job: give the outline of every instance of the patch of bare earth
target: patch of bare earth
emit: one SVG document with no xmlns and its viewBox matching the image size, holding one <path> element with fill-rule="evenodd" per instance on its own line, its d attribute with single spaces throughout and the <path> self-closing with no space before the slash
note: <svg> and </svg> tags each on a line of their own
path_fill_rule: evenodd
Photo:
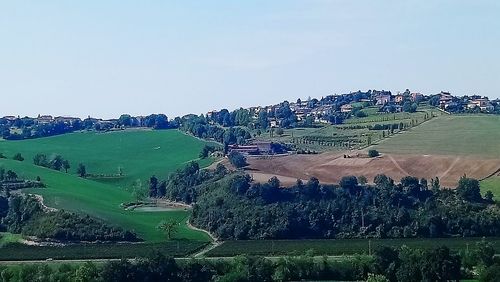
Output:
<svg viewBox="0 0 500 282">
<path fill-rule="evenodd" d="M 271 158 L 248 158 L 249 166 L 248 171 L 256 181 L 265 182 L 272 176 L 276 176 L 286 185 L 295 183 L 296 179 L 306 180 L 314 176 L 324 183 L 338 183 L 342 177 L 347 175 L 364 176 L 371 182 L 377 174 L 384 174 L 398 181 L 403 177 L 408 175 L 428 179 L 439 177 L 442 186 L 454 188 L 461 176 L 465 175 L 478 179 L 486 178 L 500 169 L 500 159 L 484 159 L 472 157 L 464 157 L 437 155 L 403 155 L 387 154 L 374 158 L 358 157 L 351 152 L 351 158 L 344 158 L 344 154 L 328 152 L 317 155 L 294 155 Z"/>
</svg>

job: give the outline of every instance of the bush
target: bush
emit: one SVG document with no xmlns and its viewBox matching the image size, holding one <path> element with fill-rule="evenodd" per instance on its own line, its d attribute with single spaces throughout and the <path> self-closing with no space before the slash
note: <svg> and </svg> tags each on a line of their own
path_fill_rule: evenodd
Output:
<svg viewBox="0 0 500 282">
<path fill-rule="evenodd" d="M 278 136 L 282 136 L 284 134 L 284 130 L 282 128 L 278 128 L 276 129 L 276 133 Z"/>
<path fill-rule="evenodd" d="M 246 157 L 242 155 L 243 154 L 233 151 L 228 155 L 229 160 L 233 166 L 234 166 L 237 168 L 241 168 L 247 166 L 248 164 L 246 160 Z"/>
<path fill-rule="evenodd" d="M 368 151 L 368 156 L 371 158 L 376 157 L 380 155 L 378 151 L 376 150 L 372 150 L 374 149 Z"/>
<path fill-rule="evenodd" d="M 15 160 L 20 161 L 24 161 L 24 157 L 22 157 L 21 153 L 16 153 L 13 158 Z"/>
</svg>

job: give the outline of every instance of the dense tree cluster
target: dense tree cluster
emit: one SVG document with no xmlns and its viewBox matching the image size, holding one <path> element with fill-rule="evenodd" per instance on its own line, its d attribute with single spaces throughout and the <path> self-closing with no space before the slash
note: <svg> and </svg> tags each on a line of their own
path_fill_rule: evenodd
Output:
<svg viewBox="0 0 500 282">
<path fill-rule="evenodd" d="M 232 144 L 245 144 L 247 140 L 251 138 L 251 135 L 248 129 L 244 127 L 233 127 L 225 128 L 215 124 L 210 123 L 204 116 L 188 115 L 179 120 L 178 122 L 180 125 L 180 129 L 193 135 L 200 138 L 214 140 L 225 145 L 226 146 Z"/>
<path fill-rule="evenodd" d="M 199 155 L 199 157 L 203 159 L 207 158 L 213 154 L 214 152 L 221 151 L 221 148 L 217 146 L 209 145 L 205 145 L 202 149 Z"/>
<path fill-rule="evenodd" d="M 18 140 L 36 138 L 58 135 L 83 130 L 87 130 L 106 131 L 115 128 L 140 127 L 144 127 L 156 129 L 178 128 L 178 124 L 169 121 L 167 116 L 163 114 L 153 114 L 143 117 L 134 117 L 128 114 L 123 114 L 118 119 L 108 120 L 101 120 L 89 117 L 83 120 L 78 118 L 64 119 L 53 119 L 49 121 L 42 122 L 38 122 L 37 118 L 24 117 L 11 120 L 4 118 L 0 118 L 0 133 L 3 138 L 7 140 Z M 12 132 L 10 129 L 12 126 L 20 130 Z"/>
<path fill-rule="evenodd" d="M 479 257 L 472 261 L 468 260 L 468 255 L 461 255 L 451 252 L 447 247 L 425 250 L 404 248 L 394 249 L 387 247 L 383 247 L 376 251 L 373 257 L 361 256 L 339 260 L 326 257 L 318 258 L 309 253 L 303 255 L 269 259 L 261 257 L 239 256 L 232 260 L 206 260 L 194 259 L 182 261 L 178 261 L 158 253 L 131 261 L 123 259 L 118 261 L 110 261 L 103 264 L 96 264 L 89 262 L 82 264 L 63 264 L 58 267 L 52 267 L 42 264 L 25 264 L 16 268 L 0 266 L 0 273 L 4 281 L 129 281 L 168 281 L 172 282 L 211 281 L 257 281 L 261 282 L 282 281 L 323 281 L 327 280 L 338 281 L 449 281 L 473 278 L 470 267 L 475 266 L 479 271 L 479 281 L 485 282 L 496 281 L 500 273 L 500 264 L 494 263 L 492 257 L 487 258 L 493 262 L 485 265 Z M 473 265 L 468 264 L 473 261 Z"/>
<path fill-rule="evenodd" d="M 99 220 L 90 217 L 68 212 L 62 210 L 56 211 L 45 211 L 38 200 L 34 196 L 18 195 L 12 195 L 8 198 L 0 196 L 0 231 L 8 231 L 12 233 L 19 233 L 40 238 L 48 238 L 66 241 L 137 241 L 138 239 L 135 234 L 117 227 L 112 227 Z"/>
<path fill-rule="evenodd" d="M 242 168 L 248 165 L 247 161 L 245 156 L 238 152 L 234 151 L 233 151 L 228 154 L 228 158 L 230 162 L 234 167 L 238 168 Z"/>
<path fill-rule="evenodd" d="M 63 169 L 67 172 L 69 171 L 68 170 L 71 166 L 68 160 L 64 159 L 61 155 L 56 155 L 49 159 L 45 154 L 36 154 L 33 159 L 33 163 L 38 166 L 41 166 L 53 169 L 59 171 Z"/>
<path fill-rule="evenodd" d="M 3 138 L 7 140 L 17 140 L 50 136 L 62 134 L 71 132 L 82 129 L 82 125 L 81 121 L 76 121 L 71 123 L 59 122 L 54 121 L 53 123 L 45 124 L 46 123 L 41 124 L 35 123 L 35 119 L 26 117 L 24 118 L 18 118 L 12 121 L 2 118 L 0 118 L 0 130 Z M 9 128 L 14 127 L 20 129 L 20 132 L 11 132 Z"/>
<path fill-rule="evenodd" d="M 342 178 L 340 186 L 330 185 L 321 185 L 317 179 L 311 178 L 306 184 L 299 180 L 295 186 L 283 188 L 277 178 L 271 178 L 267 184 L 254 183 L 249 175 L 235 172 L 225 176 L 226 170 L 219 168 L 219 172 L 201 171 L 196 164 L 192 164 L 170 176 L 167 181 L 166 196 L 172 200 L 195 203 L 191 222 L 201 228 L 208 230 L 223 239 L 275 239 L 298 238 L 399 238 L 426 237 L 469 236 L 500 236 L 500 208 L 494 203 L 484 199 L 478 193 L 476 180 L 463 177 L 457 190 L 439 189 L 439 181 L 432 179 L 430 189 L 426 180 L 412 177 L 404 177 L 399 185 L 383 174 L 374 178 L 375 186 L 360 185 L 354 176 Z"/>
</svg>

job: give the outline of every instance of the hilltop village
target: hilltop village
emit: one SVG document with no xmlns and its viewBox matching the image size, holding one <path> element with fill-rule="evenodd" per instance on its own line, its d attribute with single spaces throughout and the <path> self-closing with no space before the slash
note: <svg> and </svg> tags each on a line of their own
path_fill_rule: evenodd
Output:
<svg viewBox="0 0 500 282">
<path fill-rule="evenodd" d="M 170 119 L 164 114 L 153 114 L 146 116 L 132 116 L 126 113 L 115 119 L 102 119 L 90 117 L 83 119 L 76 117 L 41 115 L 34 117 L 6 116 L 0 119 L 0 132 L 3 139 L 11 140 L 28 139 L 56 135 L 81 130 L 109 131 L 133 127 L 158 129 L 179 128 L 196 136 L 214 140 L 228 145 L 235 144 L 245 144 L 247 140 L 253 137 L 249 131 L 258 130 L 252 135 L 260 135 L 261 131 L 280 128 L 307 128 L 330 124 L 341 125 L 351 118 L 362 118 L 368 115 L 362 110 L 367 108 L 376 109 L 376 114 L 407 112 L 412 113 L 418 111 L 421 106 L 436 108 L 447 114 L 464 113 L 477 113 L 500 114 L 500 99 L 491 100 L 487 97 L 475 95 L 455 96 L 447 92 L 442 92 L 432 95 L 427 95 L 407 90 L 394 94 L 390 91 L 378 90 L 359 91 L 346 94 L 332 95 L 320 98 L 297 99 L 295 103 L 286 101 L 272 105 L 237 109 L 231 112 L 226 109 L 212 111 L 200 116 L 192 114 Z M 230 132 L 225 137 L 226 128 L 238 127 Z"/>
</svg>

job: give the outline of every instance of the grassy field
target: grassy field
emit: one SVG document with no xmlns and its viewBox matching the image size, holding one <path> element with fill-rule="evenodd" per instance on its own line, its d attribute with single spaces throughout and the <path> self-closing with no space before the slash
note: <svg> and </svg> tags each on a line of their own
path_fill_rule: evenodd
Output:
<svg viewBox="0 0 500 282">
<path fill-rule="evenodd" d="M 22 238 L 22 235 L 9 233 L 7 232 L 0 232 L 0 247 L 1 247 L 8 244 L 15 243 L 19 242 Z"/>
<path fill-rule="evenodd" d="M 315 255 L 339 255 L 368 254 L 381 246 L 387 246 L 400 247 L 404 245 L 415 248 L 434 248 L 440 246 L 445 245 L 454 250 L 461 250 L 472 249 L 476 247 L 476 243 L 482 240 L 481 238 L 445 238 L 441 239 L 371 239 L 373 240 L 361 239 L 325 240 L 266 240 L 244 241 L 226 241 L 220 246 L 208 252 L 206 255 L 210 257 L 225 257 L 243 254 L 254 255 L 268 255 L 266 256 L 279 255 L 302 254 L 312 249 Z M 500 238 L 486 238 L 485 241 L 491 242 L 497 251 L 500 252 Z"/>
<path fill-rule="evenodd" d="M 35 260 L 57 259 L 57 260 L 80 259 L 105 259 L 126 258 L 145 257 L 155 252 L 160 252 L 168 256 L 179 257 L 184 257 L 197 251 L 206 246 L 207 242 L 193 241 L 171 241 L 159 243 L 123 244 L 103 244 L 71 245 L 62 247 L 52 246 L 33 246 L 13 244 L 3 247 L 0 252 L 0 261 Z"/>
<path fill-rule="evenodd" d="M 381 152 L 402 154 L 406 153 L 417 154 L 467 155 L 474 155 L 489 158 L 500 158 L 500 116 L 496 115 L 476 115 L 458 116 L 455 115 L 451 116 L 442 116 L 431 120 L 417 127 L 411 129 L 403 133 L 381 141 L 379 145 L 373 147 Z"/>
<path fill-rule="evenodd" d="M 86 132 L 80 132 L 44 138 L 18 141 L 6 141 L 0 142 L 0 150 L 5 156 L 10 157 L 19 152 L 23 155 L 27 162 L 32 163 L 35 155 L 39 153 L 43 153 L 50 157 L 58 154 L 69 160 L 72 166 L 69 172 L 75 174 L 79 162 L 85 164 L 88 174 L 98 174 L 117 175 L 120 167 L 125 177 L 108 180 L 104 182 L 114 182 L 118 185 L 125 186 L 138 179 L 145 181 L 153 174 L 164 179 L 168 174 L 183 164 L 191 160 L 197 159 L 198 155 L 205 143 L 197 139 L 185 135 L 176 130 L 165 130 L 161 131 L 147 130 L 129 130 L 124 131 L 102 133 Z M 209 161 L 204 159 L 202 165 L 207 165 Z"/>
<path fill-rule="evenodd" d="M 498 177 L 492 177 L 482 181 L 481 181 L 480 185 L 483 196 L 486 191 L 490 191 L 494 194 L 495 198 L 495 200 L 500 201 L 500 177 L 496 176 Z"/>
<path fill-rule="evenodd" d="M 173 130 L 166 131 L 128 131 L 102 134 L 90 133 L 78 133 L 46 138 L 22 141 L 0 141 L 0 152 L 7 156 L 20 152 L 26 159 L 22 162 L 6 159 L 0 159 L 0 166 L 17 172 L 20 177 L 26 179 L 33 179 L 40 176 L 47 188 L 25 190 L 28 192 L 42 195 L 46 204 L 52 207 L 89 214 L 135 232 L 146 241 L 163 241 L 165 236 L 156 227 L 161 220 L 174 219 L 182 223 L 175 238 L 208 241 L 208 237 L 205 233 L 191 230 L 185 224 L 190 211 L 182 210 L 163 212 L 150 212 L 128 211 L 121 208 L 120 204 L 134 200 L 129 188 L 138 178 L 146 188 L 148 179 L 153 173 L 163 179 L 171 172 L 189 161 L 197 158 L 204 142 Z M 126 178 L 105 183 L 77 177 L 74 171 L 65 173 L 33 165 L 32 158 L 38 152 L 49 155 L 60 154 L 69 160 L 75 168 L 77 162 L 84 162 L 92 173 L 116 173 L 118 165 L 123 168 Z M 208 165 L 211 160 L 204 160 L 200 165 Z"/>
</svg>

